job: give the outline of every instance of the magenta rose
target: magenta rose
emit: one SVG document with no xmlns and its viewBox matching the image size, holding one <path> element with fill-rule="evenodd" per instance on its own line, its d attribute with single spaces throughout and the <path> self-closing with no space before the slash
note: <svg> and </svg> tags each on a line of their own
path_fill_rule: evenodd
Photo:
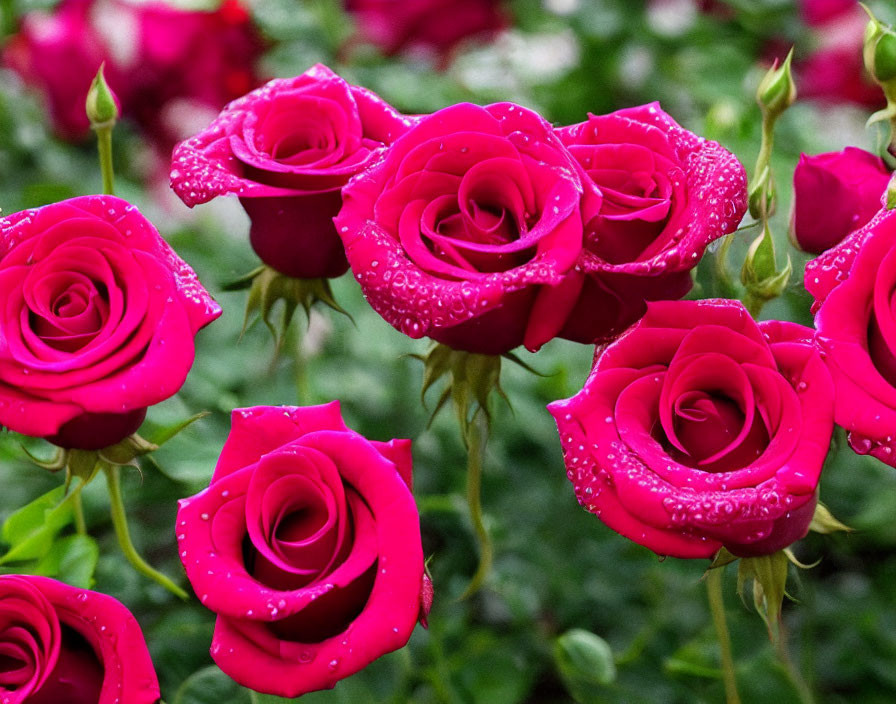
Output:
<svg viewBox="0 0 896 704">
<path fill-rule="evenodd" d="M 187 117 L 203 110 L 215 111 L 258 84 L 254 64 L 264 46 L 247 13 L 237 0 L 226 0 L 215 11 L 189 11 L 161 2 L 134 3 L 123 0 L 63 0 L 52 12 L 32 11 L 23 16 L 21 28 L 3 49 L 3 61 L 46 96 L 55 130 L 67 138 L 85 137 L 90 126 L 83 107 L 89 86 L 101 63 L 105 62 L 105 77 L 120 100 L 123 114 L 136 122 L 161 150 L 169 153 L 175 142 L 182 137 L 180 123 Z"/>
<path fill-rule="evenodd" d="M 177 519 L 177 537 L 186 574 L 202 603 L 218 615 L 211 651 L 217 666 L 239 683 L 255 690 L 288 697 L 331 687 L 382 655 L 406 644 L 417 622 L 428 609 L 432 594 L 425 583 L 418 513 L 410 490 L 412 462 L 409 441 L 372 442 L 345 427 L 337 401 L 325 405 L 305 408 L 259 407 L 233 411 L 231 430 L 208 488 L 181 503 Z"/>
<path fill-rule="evenodd" d="M 875 218 L 834 247 L 806 265 L 805 286 L 815 299 L 817 343 L 832 374 L 836 391 L 835 422 L 849 431 L 849 443 L 858 454 L 869 454 L 892 466 L 896 466 L 894 436 L 896 432 L 896 277 L 896 211 L 882 210 Z"/>
<path fill-rule="evenodd" d="M 506 20 L 499 0 L 418 0 L 411 2 L 400 0 L 346 0 L 345 7 L 357 20 L 363 37 L 389 54 L 408 49 L 432 50 L 442 55 L 446 54 L 465 38 L 489 36 L 505 26 Z"/>
<path fill-rule="evenodd" d="M 45 437 L 63 447 L 98 449 L 115 443 L 136 430 L 145 416 L 146 408 L 175 394 L 183 384 L 194 358 L 194 334 L 221 314 L 220 308 L 205 291 L 188 265 L 181 260 L 133 205 L 112 196 L 85 196 L 0 218 L 0 290 L 4 302 L 0 314 L 0 425 L 27 435 Z"/>
<path fill-rule="evenodd" d="M 868 108 L 883 107 L 885 100 L 881 88 L 873 82 L 865 69 L 862 54 L 864 32 L 869 19 L 856 0 L 801 0 L 800 11 L 803 19 L 810 29 L 814 39 L 814 45 L 809 55 L 798 60 L 795 67 L 799 97 L 813 99 L 829 103 L 854 103 Z M 781 59 L 788 49 L 782 48 Z"/>
<path fill-rule="evenodd" d="M 51 579 L 36 576 L 2 575 L 0 581 L 0 699 L 5 704 L 156 704 L 160 695 L 158 683 L 140 627 L 130 612 L 114 598 L 97 592 L 79 589 Z"/>
<path fill-rule="evenodd" d="M 500 354 L 522 344 L 533 350 L 554 337 L 563 326 L 581 291 L 581 277 L 574 271 L 582 249 L 582 226 L 579 211 L 582 185 L 571 158 L 547 122 L 531 111 L 506 102 L 484 107 L 461 103 L 427 116 L 394 143 L 383 159 L 351 182 L 343 191 L 344 205 L 336 220 L 350 265 L 372 307 L 398 330 L 415 339 L 426 335 L 453 348 L 487 354 Z"/>
<path fill-rule="evenodd" d="M 288 276 L 299 278 L 337 277 L 348 268 L 341 242 L 331 221 L 342 204 L 341 189 L 350 178 L 378 159 L 387 145 L 408 129 L 409 121 L 372 92 L 347 83 L 325 66 L 317 65 L 295 78 L 274 80 L 229 105 L 208 128 L 175 148 L 170 185 L 189 207 L 225 194 L 238 195 L 252 222 L 250 236 L 253 249 L 267 265 Z"/>
<path fill-rule="evenodd" d="M 582 293 L 560 336 L 588 341 L 598 319 L 599 339 L 611 339 L 644 314 L 648 300 L 681 298 L 692 286 L 690 271 L 697 264 L 709 243 L 735 230 L 747 207 L 745 170 L 735 156 L 715 142 L 707 141 L 682 128 L 655 103 L 598 116 L 590 115 L 587 121 L 555 131 L 577 161 L 585 188 L 582 209 L 584 248 L 581 265 Z"/>
<path fill-rule="evenodd" d="M 723 546 L 739 557 L 770 554 L 805 536 L 817 501 L 816 487 L 832 434 L 833 390 L 830 375 L 812 342 L 813 331 L 790 322 L 768 321 L 757 324 L 739 302 L 726 300 L 650 303 L 645 317 L 599 355 L 582 392 L 548 406 L 557 423 L 569 476 L 581 504 L 614 530 L 661 555 L 689 558 L 711 557 Z"/>
<path fill-rule="evenodd" d="M 809 156 L 802 154 L 794 173 L 794 206 L 792 232 L 796 245 L 804 251 L 819 254 L 839 243 L 850 233 L 867 223 L 882 206 L 881 199 L 887 187 L 891 174 L 882 159 L 861 149 L 847 146 L 843 151 Z"/>
</svg>

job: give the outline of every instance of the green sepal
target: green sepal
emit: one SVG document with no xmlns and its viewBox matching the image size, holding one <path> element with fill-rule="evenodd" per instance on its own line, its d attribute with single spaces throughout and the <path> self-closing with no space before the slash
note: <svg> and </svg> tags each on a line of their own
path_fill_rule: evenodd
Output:
<svg viewBox="0 0 896 704">
<path fill-rule="evenodd" d="M 841 531 L 846 532 L 852 532 L 853 529 L 836 519 L 825 505 L 819 502 L 816 507 L 808 530 L 822 534 L 828 534 Z"/>
<path fill-rule="evenodd" d="M 896 208 L 896 175 L 894 175 L 888 183 L 886 194 L 885 209 L 891 210 Z"/>
<path fill-rule="evenodd" d="M 66 479 L 65 486 L 67 491 L 70 486 L 72 479 L 76 477 L 84 484 L 89 483 L 95 476 L 99 468 L 100 451 L 70 449 L 65 451 L 66 459 Z"/>
<path fill-rule="evenodd" d="M 291 322 L 297 308 L 301 306 L 308 317 L 313 304 L 320 303 L 346 316 L 354 323 L 352 316 L 337 303 L 331 289 L 329 279 L 324 278 L 310 279 L 298 279 L 284 275 L 265 265 L 250 274 L 251 281 L 241 336 L 253 322 L 256 313 L 268 328 L 277 343 L 278 349 L 282 345 L 286 331 Z M 283 302 L 281 319 L 278 327 L 272 320 L 274 308 L 279 301 Z"/>
<path fill-rule="evenodd" d="M 49 471 L 54 472 L 64 469 L 66 466 L 66 452 L 63 448 L 55 447 L 54 456 L 48 460 L 44 460 L 36 456 L 31 452 L 22 444 L 19 445 L 32 463 L 40 467 Z"/>
<path fill-rule="evenodd" d="M 786 583 L 790 561 L 784 550 L 772 554 L 756 557 L 740 558 L 737 580 L 737 590 L 743 600 L 744 590 L 748 581 L 753 581 L 753 603 L 766 625 L 770 639 L 776 643 L 780 633 L 780 624 L 783 601 L 786 594 Z"/>
<path fill-rule="evenodd" d="M 468 446 L 469 426 L 476 414 L 482 412 L 488 424 L 492 417 L 488 407 L 488 398 L 493 390 L 507 401 L 507 397 L 500 385 L 501 356 L 479 354 L 456 350 L 437 342 L 425 356 L 413 355 L 424 363 L 424 370 L 421 399 L 434 384 L 443 378 L 447 378 L 447 386 L 443 390 L 431 415 L 430 422 L 450 398 L 453 403 L 464 440 Z"/>
<path fill-rule="evenodd" d="M 723 567 L 734 562 L 740 558 L 723 547 L 715 554 L 711 563 L 707 569 L 707 573 L 704 573 L 703 578 L 705 578 L 709 570 L 716 569 Z"/>
</svg>

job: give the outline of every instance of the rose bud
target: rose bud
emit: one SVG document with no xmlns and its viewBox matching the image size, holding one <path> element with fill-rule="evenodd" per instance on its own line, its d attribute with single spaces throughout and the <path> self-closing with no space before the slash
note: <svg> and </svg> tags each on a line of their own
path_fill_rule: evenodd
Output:
<svg viewBox="0 0 896 704">
<path fill-rule="evenodd" d="M 896 325 L 894 299 L 896 288 L 896 210 L 882 210 L 871 221 L 838 244 L 807 264 L 804 284 L 815 299 L 814 306 L 817 343 L 832 374 L 836 391 L 835 422 L 849 431 L 849 443 L 858 454 L 869 454 L 896 468 L 896 443 Z"/>
<path fill-rule="evenodd" d="M 236 194 L 251 219 L 250 237 L 253 248 L 265 264 L 283 274 L 297 278 L 339 277 L 348 268 L 341 242 L 331 222 L 342 204 L 341 189 L 349 179 L 379 158 L 385 147 L 406 130 L 410 122 L 369 90 L 350 85 L 326 67 L 318 64 L 294 79 L 276 79 L 227 106 L 208 128 L 176 147 L 173 157 L 170 186 L 190 208 L 224 194 Z"/>
<path fill-rule="evenodd" d="M 698 263 L 709 243 L 735 230 L 746 209 L 746 175 L 738 159 L 719 145 L 683 129 L 655 103 L 599 116 L 590 115 L 587 121 L 555 131 L 569 149 L 580 170 L 585 189 L 581 210 L 584 227 L 584 249 L 581 266 L 586 273 L 582 293 L 559 336 L 585 342 L 611 339 L 644 314 L 648 300 L 681 298 L 692 286 L 690 271 Z"/>
<path fill-rule="evenodd" d="M 792 226 L 792 235 L 796 246 L 804 251 L 819 254 L 839 243 L 850 233 L 867 223 L 881 207 L 881 200 L 890 178 L 890 171 L 879 157 L 854 147 L 847 147 L 842 151 L 809 156 L 802 154 L 794 173 L 794 206 Z"/>
<path fill-rule="evenodd" d="M 181 260 L 133 205 L 112 196 L 84 196 L 0 218 L 0 287 L 5 305 L 0 319 L 0 424 L 21 434 L 42 437 L 66 448 L 99 449 L 116 443 L 139 428 L 148 407 L 178 392 L 193 362 L 195 332 L 219 316 L 222 309 L 207 294 L 188 265 Z"/>
<path fill-rule="evenodd" d="M 79 589 L 51 579 L 36 576 L 2 575 L 0 579 L 0 683 L 0 701 L 8 704 L 156 704 L 160 695 L 159 686 L 141 630 L 133 616 L 118 600 L 101 593 Z"/>
<path fill-rule="evenodd" d="M 570 399 L 551 403 L 548 408 L 557 422 L 569 475 L 580 503 L 612 529 L 659 554 L 685 558 L 709 558 L 723 546 L 737 556 L 756 556 L 778 552 L 806 534 L 816 505 L 818 480 L 832 435 L 833 389 L 830 375 L 812 341 L 813 331 L 794 323 L 774 321 L 756 323 L 738 301 L 714 300 L 650 303 L 645 317 L 599 355 L 583 390 Z"/>
<path fill-rule="evenodd" d="M 410 490 L 412 462 L 409 440 L 370 441 L 344 426 L 338 402 L 310 408 L 262 407 L 234 410 L 231 429 L 208 488 L 181 503 L 177 519 L 177 537 L 186 573 L 201 602 L 218 616 L 210 653 L 218 666 L 238 683 L 251 689 L 290 698 L 315 690 L 329 688 L 382 655 L 404 646 L 431 603 L 431 583 L 425 578 L 418 513 Z"/>
</svg>

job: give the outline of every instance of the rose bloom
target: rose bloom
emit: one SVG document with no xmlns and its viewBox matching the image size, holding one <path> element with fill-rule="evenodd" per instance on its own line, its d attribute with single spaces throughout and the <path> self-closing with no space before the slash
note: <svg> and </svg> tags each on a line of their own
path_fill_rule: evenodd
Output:
<svg viewBox="0 0 896 704">
<path fill-rule="evenodd" d="M 325 66 L 317 65 L 296 78 L 274 80 L 229 105 L 209 127 L 175 148 L 170 185 L 189 207 L 225 194 L 237 194 L 251 219 L 250 240 L 255 251 L 267 265 L 288 276 L 299 278 L 337 277 L 348 268 L 341 242 L 331 221 L 342 205 L 341 188 L 350 178 L 378 159 L 387 145 L 406 131 L 410 122 L 372 92 L 347 83 Z"/>
<path fill-rule="evenodd" d="M 181 502 L 177 520 L 177 536 L 186 573 L 201 602 L 218 616 L 210 653 L 220 668 L 239 683 L 254 690 L 290 697 L 332 686 L 382 655 L 406 644 L 416 623 L 427 610 L 433 594 L 425 583 L 418 513 L 411 492 L 410 440 L 370 441 L 345 427 L 337 401 L 325 405 L 305 408 L 261 407 L 233 411 L 232 427 L 207 490 Z"/>
<path fill-rule="evenodd" d="M 506 20 L 499 0 L 416 0 L 412 3 L 401 0 L 346 0 L 345 7 L 358 21 L 362 37 L 378 46 L 388 55 L 409 49 L 431 50 L 444 56 L 462 40 L 476 36 L 488 37 L 505 26 Z"/>
<path fill-rule="evenodd" d="M 800 12 L 814 39 L 814 45 L 810 54 L 797 60 L 795 69 L 799 97 L 813 99 L 828 103 L 854 103 L 867 108 L 883 107 L 885 100 L 881 88 L 875 84 L 864 68 L 862 52 L 864 33 L 869 19 L 856 0 L 801 0 Z"/>
<path fill-rule="evenodd" d="M 174 395 L 183 384 L 194 358 L 194 334 L 222 312 L 192 272 L 134 206 L 113 196 L 84 196 L 0 218 L 0 290 L 4 304 L 0 314 L 0 425 L 27 435 L 42 437 L 64 447 L 98 449 L 115 443 L 138 429 L 147 407 Z"/>
<path fill-rule="evenodd" d="M 396 141 L 383 159 L 351 182 L 343 191 L 344 205 L 336 220 L 350 265 L 372 307 L 392 325 L 413 339 L 426 335 L 453 348 L 487 354 L 501 354 L 523 343 L 534 350 L 558 334 L 579 296 L 580 277 L 573 272 L 582 248 L 582 225 L 579 210 L 582 186 L 572 159 L 547 122 L 531 111 L 506 102 L 483 107 L 461 103 L 427 116 Z"/>
<path fill-rule="evenodd" d="M 101 63 L 105 61 L 105 78 L 120 100 L 124 116 L 134 119 L 162 151 L 169 151 L 181 136 L 179 123 L 186 114 L 220 109 L 223 105 L 257 85 L 254 63 L 264 47 L 246 11 L 237 0 L 225 0 L 216 11 L 187 11 L 162 2 L 137 3 L 124 0 L 64 0 L 50 13 L 35 10 L 24 15 L 20 31 L 11 38 L 1 54 L 4 62 L 45 95 L 56 132 L 68 138 L 82 138 L 90 127 L 83 107 L 89 86 Z"/>
<path fill-rule="evenodd" d="M 557 134 L 570 151 L 581 169 L 585 192 L 582 204 L 584 247 L 579 277 L 583 287 L 576 306 L 559 335 L 586 341 L 599 319 L 600 339 L 611 339 L 643 314 L 648 300 L 681 298 L 693 286 L 690 271 L 698 263 L 709 243 L 735 230 L 747 207 L 745 170 L 735 156 L 715 142 L 707 141 L 682 128 L 655 103 L 598 116 L 592 115 L 582 123 L 558 129 Z"/>
<path fill-rule="evenodd" d="M 894 295 L 896 291 L 896 211 L 882 210 L 875 218 L 834 247 L 806 265 L 805 286 L 815 299 L 817 343 L 832 374 L 836 392 L 835 422 L 849 431 L 849 443 L 858 454 L 870 454 L 892 466 L 896 466 L 894 438 L 896 434 L 896 320 L 894 316 Z"/>
<path fill-rule="evenodd" d="M 140 627 L 130 612 L 118 600 L 101 593 L 79 589 L 51 579 L 36 576 L 2 575 L 0 579 L 0 683 L 0 701 L 10 704 L 154 704 L 160 695 L 158 683 Z"/>
<path fill-rule="evenodd" d="M 794 206 L 792 232 L 795 243 L 803 251 L 819 254 L 839 243 L 850 233 L 867 223 L 882 206 L 881 200 L 892 174 L 880 158 L 861 149 L 847 146 L 843 151 L 809 156 L 802 154 L 794 173 Z"/>
<path fill-rule="evenodd" d="M 805 536 L 817 501 L 816 487 L 832 434 L 833 390 L 830 375 L 812 342 L 812 330 L 793 323 L 774 321 L 756 323 L 739 302 L 726 300 L 651 303 L 644 318 L 599 355 L 583 390 L 570 399 L 553 403 L 548 407 L 557 422 L 569 475 L 580 503 L 614 530 L 659 554 L 685 558 L 711 557 L 723 546 L 739 557 L 770 554 Z"/>
</svg>

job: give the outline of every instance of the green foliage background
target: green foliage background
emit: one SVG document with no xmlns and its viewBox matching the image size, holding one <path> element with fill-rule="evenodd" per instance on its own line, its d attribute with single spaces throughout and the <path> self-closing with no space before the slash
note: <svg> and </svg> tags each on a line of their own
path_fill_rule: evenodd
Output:
<svg viewBox="0 0 896 704">
<path fill-rule="evenodd" d="M 465 460 L 453 415 L 443 411 L 429 428 L 419 394 L 423 367 L 408 354 L 426 352 L 427 343 L 402 337 L 368 308 L 350 274 L 333 283 L 337 298 L 356 321 L 327 312 L 294 322 L 280 358 L 274 358 L 271 334 L 257 323 L 240 339 L 246 292 L 225 293 L 221 286 L 257 265 L 246 236 L 247 220 L 235 202 L 204 205 L 192 213 L 158 188 L 144 189 L 140 155 L 146 148 L 132 128 L 123 123 L 114 134 L 119 193 L 145 211 L 224 307 L 224 316 L 199 335 L 195 367 L 180 395 L 151 410 L 147 428 L 165 426 L 205 409 L 212 414 L 183 432 L 123 480 L 134 539 L 149 561 L 185 583 L 174 544 L 175 501 L 205 487 L 227 432 L 231 408 L 263 404 L 315 404 L 339 398 L 349 425 L 372 439 L 414 438 L 415 490 L 437 595 L 428 631 L 418 628 L 407 649 L 385 656 L 332 691 L 307 695 L 302 703 L 366 702 L 488 704 L 583 702 L 722 702 L 718 652 L 700 579 L 706 563 L 664 560 L 615 534 L 577 505 L 563 465 L 558 436 L 544 404 L 580 390 L 591 364 L 591 348 L 555 340 L 536 355 L 523 356 L 543 377 L 506 363 L 501 381 L 514 408 L 496 401 L 482 497 L 496 552 L 495 566 L 482 591 L 467 601 L 456 601 L 476 568 L 476 546 L 464 503 Z M 683 125 L 732 149 L 750 170 L 759 146 L 759 114 L 752 97 L 762 71 L 756 60 L 770 36 L 796 42 L 798 56 L 811 51 L 811 40 L 788 0 L 730 0 L 732 20 L 699 15 L 674 33 L 650 20 L 643 1 L 582 0 L 560 15 L 540 0 L 517 0 L 508 7 L 515 23 L 511 35 L 495 44 L 463 46 L 444 73 L 419 60 L 384 57 L 368 46 L 339 51 L 354 29 L 337 5 L 323 0 L 262 0 L 254 5 L 255 19 L 276 44 L 265 60 L 271 75 L 293 76 L 319 60 L 408 112 L 428 112 L 455 102 L 512 100 L 536 109 L 550 120 L 568 125 L 596 113 L 656 100 Z M 822 702 L 883 702 L 896 697 L 896 471 L 842 448 L 834 450 L 821 482 L 821 499 L 856 533 L 809 537 L 795 548 L 799 558 L 819 566 L 790 575 L 792 601 L 784 606 L 793 657 Z M 66 578 L 83 582 L 96 559 L 95 588 L 116 596 L 135 612 L 146 634 L 167 702 L 177 704 L 275 702 L 236 687 L 216 671 L 208 654 L 214 617 L 194 599 L 185 604 L 133 572 L 122 559 L 111 529 L 105 489 L 98 480 L 84 490 L 88 527 L 100 550 L 73 539 L 56 553 Z M 101 189 L 93 142 L 69 145 L 52 138 L 38 99 L 7 72 L 0 72 L 0 205 L 9 212 Z M 881 136 L 863 130 L 865 112 L 797 103 L 778 125 L 775 164 L 781 202 L 775 224 L 779 261 L 789 252 L 797 274 L 785 294 L 763 314 L 811 323 L 800 279 L 805 258 L 786 244 L 790 178 L 799 154 L 839 149 L 849 144 L 873 149 Z M 726 575 L 726 600 L 744 702 L 800 701 L 768 642 L 762 620 L 737 600 L 733 573 Z M 20 443 L 39 456 L 49 455 L 49 446 L 6 433 L 0 437 L 0 520 L 60 484 L 61 479 L 26 462 Z M 602 637 L 612 654 L 595 665 L 558 664 L 556 639 L 572 628 Z M 715 293 L 708 260 L 698 270 L 696 296 Z M 739 266 L 750 232 L 737 241 L 730 258 Z M 894 20 L 891 3 L 877 3 L 882 18 Z M 36 4 L 20 0 L 11 4 L 20 13 Z"/>
</svg>

